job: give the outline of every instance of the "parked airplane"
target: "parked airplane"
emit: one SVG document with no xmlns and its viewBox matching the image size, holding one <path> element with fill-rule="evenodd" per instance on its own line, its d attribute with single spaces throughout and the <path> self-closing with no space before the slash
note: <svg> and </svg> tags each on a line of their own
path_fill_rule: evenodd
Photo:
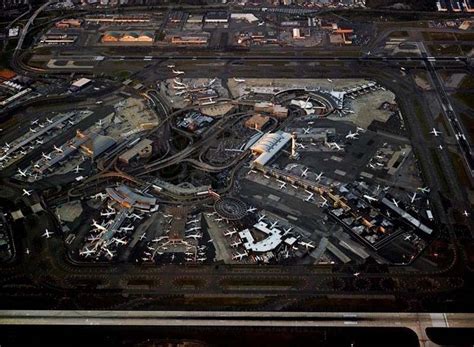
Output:
<svg viewBox="0 0 474 347">
<path fill-rule="evenodd" d="M 313 199 L 314 193 L 310 192 L 308 192 L 309 194 L 307 198 L 303 200 L 306 202 L 309 202 Z"/>
<path fill-rule="evenodd" d="M 240 83 L 246 82 L 245 81 L 245 79 L 235 78 L 233 78 L 235 82 Z"/>
<path fill-rule="evenodd" d="M 307 169 L 302 170 L 301 177 L 307 177 L 307 173 L 309 169 L 310 168 L 305 168 Z"/>
<path fill-rule="evenodd" d="M 186 230 L 186 232 L 189 232 L 201 230 L 201 227 L 199 226 L 195 226 L 197 227 L 193 227 L 191 228 Z"/>
<path fill-rule="evenodd" d="M 463 214 L 465 217 L 469 217 L 470 213 L 466 210 L 464 210 Z"/>
<path fill-rule="evenodd" d="M 59 153 L 63 153 L 63 149 L 60 147 L 55 146 L 57 145 L 53 145 L 54 150 Z"/>
<path fill-rule="evenodd" d="M 224 232 L 224 236 L 230 236 L 230 237 L 238 232 L 236 231 L 238 230 L 231 230 L 227 231 L 225 234 Z"/>
<path fill-rule="evenodd" d="M 307 250 L 311 248 L 315 248 L 315 247 L 310 240 L 310 242 L 299 241 L 299 244 L 305 247 Z"/>
<path fill-rule="evenodd" d="M 40 121 L 37 119 L 33 121 L 31 121 L 31 125 L 35 125 Z"/>
<path fill-rule="evenodd" d="M 43 151 L 42 156 L 43 158 L 47 160 L 51 160 L 51 156 L 50 155 L 46 155 Z"/>
<path fill-rule="evenodd" d="M 18 168 L 18 172 L 21 177 L 25 177 L 27 176 L 27 172 L 26 168 L 23 172 L 20 168 Z"/>
<path fill-rule="evenodd" d="M 331 83 L 333 82 L 333 80 L 328 78 L 327 81 Z"/>
<path fill-rule="evenodd" d="M 418 187 L 417 190 L 421 191 L 421 192 L 426 194 L 430 192 L 430 188 L 428 187 Z"/>
<path fill-rule="evenodd" d="M 393 204 L 397 207 L 399 207 L 398 204 L 400 202 L 396 201 L 398 200 L 392 199 Z"/>
<path fill-rule="evenodd" d="M 35 133 L 37 132 L 37 130 L 30 128 L 30 130 L 29 128 L 30 132 Z"/>
<path fill-rule="evenodd" d="M 349 133 L 344 137 L 347 139 L 357 139 L 358 134 L 359 135 L 356 131 L 356 133 L 352 133 L 350 130 Z"/>
<path fill-rule="evenodd" d="M 181 71 L 172 69 L 172 72 L 177 75 L 185 74 L 184 73 L 184 71 Z"/>
<path fill-rule="evenodd" d="M 136 219 L 140 220 L 144 218 L 143 217 L 137 214 L 133 213 L 131 214 L 127 217 Z"/>
<path fill-rule="evenodd" d="M 187 224 L 185 225 L 189 224 L 196 223 L 200 221 L 200 219 L 193 219 L 195 220 L 191 220 L 185 223 Z"/>
<path fill-rule="evenodd" d="M 417 192 L 413 193 L 413 195 L 408 195 L 410 199 L 412 204 L 414 203 L 417 197 L 417 193 L 415 193 Z"/>
<path fill-rule="evenodd" d="M 47 118 L 46 117 L 46 122 L 50 124 L 54 123 L 53 122 L 51 119 Z"/>
<path fill-rule="evenodd" d="M 47 230 L 46 228 L 45 231 L 41 236 L 46 238 L 50 238 L 52 234 L 53 236 L 54 232 L 49 232 L 48 228 Z"/>
<path fill-rule="evenodd" d="M 251 207 L 247 209 L 248 214 L 249 213 L 252 213 L 256 211 L 257 209 L 255 207 Z"/>
<path fill-rule="evenodd" d="M 198 234 L 194 234 L 190 235 L 184 237 L 186 238 L 192 238 L 196 240 L 202 238 L 202 235 Z"/>
<path fill-rule="evenodd" d="M 166 66 L 169 68 L 172 69 L 176 66 L 174 64 L 170 64 Z"/>
<path fill-rule="evenodd" d="M 113 211 L 109 211 L 105 212 L 101 212 L 100 215 L 106 217 L 108 217 L 113 215 L 117 212 Z"/>
<path fill-rule="evenodd" d="M 98 223 L 93 218 L 93 223 L 90 225 L 99 230 L 106 231 L 107 231 L 107 228 L 104 226 Z"/>
<path fill-rule="evenodd" d="M 245 257 L 249 255 L 248 254 L 246 251 L 243 253 L 238 253 L 235 255 L 233 255 L 232 259 L 235 260 L 241 260 Z"/>
<path fill-rule="evenodd" d="M 258 222 L 262 221 L 266 216 L 264 214 L 260 216 L 259 214 Z"/>
<path fill-rule="evenodd" d="M 439 131 L 437 131 L 434 127 L 430 133 L 431 134 L 432 134 L 436 137 L 437 137 L 442 133 Z"/>
<path fill-rule="evenodd" d="M 309 133 L 311 129 L 309 128 L 303 128 L 303 134 L 309 134 Z"/>
<path fill-rule="evenodd" d="M 320 181 L 323 175 L 323 172 L 321 172 L 321 173 L 317 175 L 315 179 L 316 181 Z"/>
<path fill-rule="evenodd" d="M 99 197 L 102 201 L 103 200 L 107 198 L 107 194 L 103 193 L 98 193 L 96 194 L 91 196 L 91 198 L 95 199 L 99 199 Z"/>
<path fill-rule="evenodd" d="M 287 183 L 286 182 L 282 182 L 280 186 L 279 187 L 280 191 L 281 190 L 285 188 Z"/>
<path fill-rule="evenodd" d="M 85 250 L 81 250 L 79 251 L 79 255 L 83 256 L 87 257 L 86 258 L 94 253 L 94 251 L 89 249 L 90 248 L 85 247 Z"/>
<path fill-rule="evenodd" d="M 120 238 L 112 238 L 112 242 L 113 241 L 118 244 L 125 245 L 127 244 L 127 241 L 124 240 L 124 238 L 118 239 Z"/>
<path fill-rule="evenodd" d="M 113 258 L 114 255 L 113 252 L 112 252 L 107 248 L 104 249 L 106 252 L 110 257 L 111 258 Z"/>
<path fill-rule="evenodd" d="M 29 190 L 23 189 L 23 196 L 27 195 L 25 196 L 30 196 L 33 191 L 31 190 Z"/>
<path fill-rule="evenodd" d="M 242 244 L 242 242 L 240 241 L 236 241 L 232 243 L 229 245 L 233 248 L 235 248 Z"/>
<path fill-rule="evenodd" d="M 25 250 L 25 254 L 29 255 L 30 253 L 30 252 L 29 248 L 26 248 Z"/>
<path fill-rule="evenodd" d="M 368 200 L 371 201 L 377 201 L 378 199 L 372 196 L 368 195 L 364 195 L 363 197 Z"/>
</svg>

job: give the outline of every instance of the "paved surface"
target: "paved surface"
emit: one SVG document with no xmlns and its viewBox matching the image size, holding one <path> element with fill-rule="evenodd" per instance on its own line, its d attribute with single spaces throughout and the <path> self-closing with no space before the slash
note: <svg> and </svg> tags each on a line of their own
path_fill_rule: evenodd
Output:
<svg viewBox="0 0 474 347">
<path fill-rule="evenodd" d="M 0 311 L 0 324 L 53 325 L 58 324 L 65 325 L 87 325 L 156 326 L 200 326 L 285 327 L 342 327 L 346 326 L 359 327 L 405 327 L 414 331 L 417 335 L 421 346 L 438 346 L 429 340 L 426 334 L 426 328 L 474 328 L 474 314 L 444 313 L 359 313 L 343 312 L 339 313 L 317 312 L 247 312 L 167 311 L 56 311 Z"/>
</svg>

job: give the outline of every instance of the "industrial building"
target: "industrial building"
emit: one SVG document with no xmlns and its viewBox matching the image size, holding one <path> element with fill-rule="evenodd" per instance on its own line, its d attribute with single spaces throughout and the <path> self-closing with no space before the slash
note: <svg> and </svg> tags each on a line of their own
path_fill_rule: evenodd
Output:
<svg viewBox="0 0 474 347">
<path fill-rule="evenodd" d="M 139 42 L 145 42 L 150 43 L 154 41 L 154 36 L 155 36 L 153 32 L 146 31 L 140 32 L 132 31 L 127 32 L 108 32 L 103 35 L 101 39 L 101 43 L 126 42 L 124 43 Z"/>
<path fill-rule="evenodd" d="M 229 15 L 227 12 L 223 11 L 218 11 L 220 12 L 208 12 L 205 17 L 205 22 L 208 23 L 213 23 L 217 24 L 222 23 L 228 23 L 229 19 Z"/>
</svg>

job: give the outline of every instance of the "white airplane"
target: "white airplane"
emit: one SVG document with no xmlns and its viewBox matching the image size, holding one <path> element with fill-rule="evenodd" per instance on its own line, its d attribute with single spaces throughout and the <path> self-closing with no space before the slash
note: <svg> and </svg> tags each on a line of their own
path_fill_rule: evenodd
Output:
<svg viewBox="0 0 474 347">
<path fill-rule="evenodd" d="M 89 249 L 86 247 L 85 246 L 85 250 L 81 250 L 79 251 L 79 255 L 83 256 L 87 257 L 86 258 L 94 253 L 94 251 Z"/>
<path fill-rule="evenodd" d="M 26 168 L 23 172 L 19 167 L 18 169 L 18 173 L 19 173 L 21 177 L 25 177 L 27 176 L 27 172 Z"/>
<path fill-rule="evenodd" d="M 352 133 L 350 130 L 349 133 L 344 137 L 347 139 L 357 139 L 358 134 L 359 135 L 356 131 L 356 133 Z"/>
<path fill-rule="evenodd" d="M 245 81 L 245 79 L 235 78 L 233 78 L 235 82 L 240 83 L 244 83 Z"/>
<path fill-rule="evenodd" d="M 437 131 L 434 127 L 430 133 L 431 134 L 432 134 L 436 137 L 437 137 L 442 133 L 439 131 Z"/>
<path fill-rule="evenodd" d="M 465 217 L 469 217 L 470 213 L 466 210 L 464 210 L 463 214 Z"/>
<path fill-rule="evenodd" d="M 184 73 L 184 71 L 183 71 L 172 69 L 172 72 L 177 75 L 185 74 Z"/>
<path fill-rule="evenodd" d="M 96 194 L 91 196 L 91 198 L 95 199 L 99 199 L 99 197 L 102 201 L 103 200 L 107 198 L 107 194 L 103 193 L 98 193 Z"/>
<path fill-rule="evenodd" d="M 353 276 L 358 277 L 360 274 L 360 272 L 357 272 L 353 274 Z"/>
<path fill-rule="evenodd" d="M 35 133 L 37 132 L 37 130 L 30 128 L 30 130 L 29 128 L 30 132 Z"/>
<path fill-rule="evenodd" d="M 51 160 L 51 156 L 50 155 L 46 155 L 43 151 L 42 156 L 43 158 L 47 160 Z"/>
<path fill-rule="evenodd" d="M 309 133 L 311 129 L 309 128 L 303 128 L 303 134 L 309 134 Z"/>
<path fill-rule="evenodd" d="M 328 145 L 330 148 L 331 149 L 337 149 L 338 151 L 342 150 L 342 147 L 338 144 L 334 142 L 330 143 L 328 143 Z"/>
<path fill-rule="evenodd" d="M 443 150 L 443 146 L 441 145 L 440 144 L 438 148 L 441 150 Z"/>
<path fill-rule="evenodd" d="M 292 227 L 288 227 L 290 228 L 284 229 L 285 234 L 287 234 L 289 232 L 294 228 Z"/>
<path fill-rule="evenodd" d="M 311 248 L 315 248 L 315 247 L 311 241 L 309 242 L 299 241 L 299 244 L 305 247 L 307 250 Z"/>
<path fill-rule="evenodd" d="M 81 168 L 78 164 L 74 170 L 75 173 L 77 174 L 81 171 L 85 169 Z"/>
<path fill-rule="evenodd" d="M 186 232 L 189 232 L 201 230 L 201 227 L 199 226 L 195 226 L 197 227 L 193 227 L 191 228 L 186 230 Z"/>
<path fill-rule="evenodd" d="M 33 121 L 31 121 L 31 125 L 35 125 L 40 121 L 37 119 Z"/>
<path fill-rule="evenodd" d="M 393 204 L 397 207 L 399 207 L 398 204 L 400 202 L 396 201 L 398 200 L 392 199 Z"/>
<path fill-rule="evenodd" d="M 205 257 L 201 257 L 196 259 L 199 261 L 205 261 L 208 259 Z"/>
<path fill-rule="evenodd" d="M 200 221 L 200 219 L 193 219 L 195 220 L 191 220 L 185 223 L 187 224 L 185 225 L 189 224 L 196 223 Z"/>
<path fill-rule="evenodd" d="M 39 144 L 41 145 L 45 142 L 43 140 L 37 139 L 36 138 L 36 142 L 35 140 L 36 144 Z"/>
<path fill-rule="evenodd" d="M 107 248 L 104 249 L 106 252 L 110 257 L 111 258 L 115 257 L 114 256 L 113 252 L 112 252 Z"/>
<path fill-rule="evenodd" d="M 260 21 L 257 25 L 257 26 L 261 26 L 265 24 L 265 22 L 264 21 Z"/>
<path fill-rule="evenodd" d="M 327 200 L 325 198 L 324 200 L 320 205 L 321 208 L 324 208 L 322 207 L 328 206 Z"/>
<path fill-rule="evenodd" d="M 274 228 L 278 225 L 278 221 L 276 221 L 272 223 L 271 224 L 269 228 L 269 229 L 273 229 Z"/>
<path fill-rule="evenodd" d="M 93 219 L 93 223 L 90 225 L 99 230 L 106 231 L 107 231 L 107 228 L 106 227 L 102 225 L 97 223 L 98 222 Z"/>
<path fill-rule="evenodd" d="M 50 124 L 54 123 L 53 122 L 51 119 L 47 118 L 46 117 L 46 122 Z"/>
<path fill-rule="evenodd" d="M 316 181 L 320 181 L 323 175 L 323 172 L 321 172 L 321 173 L 317 175 L 315 179 Z"/>
<path fill-rule="evenodd" d="M 25 250 L 25 254 L 29 255 L 30 253 L 30 252 L 29 248 L 26 248 Z"/>
<path fill-rule="evenodd" d="M 112 242 L 113 241 L 118 244 L 126 245 L 127 243 L 128 242 L 123 239 L 125 238 L 118 239 L 120 238 L 112 238 Z"/>
<path fill-rule="evenodd" d="M 27 195 L 25 196 L 30 196 L 33 191 L 31 190 L 27 191 L 29 190 L 23 189 L 23 196 Z"/>
<path fill-rule="evenodd" d="M 47 230 L 46 228 L 45 231 L 41 236 L 49 239 L 51 236 L 52 234 L 53 236 L 54 232 L 49 232 L 48 228 Z"/>
<path fill-rule="evenodd" d="M 140 220 L 144 218 L 143 217 L 137 214 L 133 213 L 131 214 L 127 217 L 136 219 Z"/>
<path fill-rule="evenodd" d="M 214 221 L 216 222 L 220 222 L 224 220 L 224 218 L 215 218 Z"/>
<path fill-rule="evenodd" d="M 202 235 L 198 234 L 194 234 L 190 235 L 184 237 L 186 238 L 191 238 L 195 239 L 195 240 L 203 238 L 202 237 Z"/>
<path fill-rule="evenodd" d="M 140 240 L 142 240 L 146 238 L 146 232 L 143 232 L 139 239 Z"/>
<path fill-rule="evenodd" d="M 255 207 L 251 207 L 247 209 L 248 214 L 249 213 L 252 213 L 256 211 L 256 208 Z"/>
<path fill-rule="evenodd" d="M 302 149 L 306 149 L 306 146 L 300 143 L 297 143 L 297 147 Z"/>
<path fill-rule="evenodd" d="M 70 125 L 74 125 L 75 124 L 74 121 L 70 120 L 68 120 L 68 122 Z"/>
<path fill-rule="evenodd" d="M 412 204 L 414 203 L 417 197 L 417 193 L 415 193 L 417 192 L 413 193 L 413 195 L 408 195 L 410 199 Z"/>
<path fill-rule="evenodd" d="M 249 255 L 248 254 L 246 251 L 243 253 L 238 253 L 235 255 L 233 255 L 232 259 L 235 260 L 241 260 L 245 257 Z"/>
<path fill-rule="evenodd" d="M 405 242 L 406 241 L 411 239 L 411 235 L 406 235 L 404 238 Z"/>
<path fill-rule="evenodd" d="M 230 230 L 228 231 L 225 233 L 224 232 L 224 236 L 230 236 L 230 237 L 238 232 L 235 230 Z"/>
<path fill-rule="evenodd" d="M 53 145 L 54 150 L 59 153 L 63 153 L 63 149 L 60 147 L 55 146 L 57 145 Z"/>
<path fill-rule="evenodd" d="M 279 187 L 280 191 L 281 190 L 285 188 L 287 183 L 286 182 L 282 182 Z"/>
<path fill-rule="evenodd" d="M 264 214 L 260 216 L 259 214 L 258 222 L 262 221 L 266 216 Z"/>
<path fill-rule="evenodd" d="M 242 244 L 242 242 L 240 241 L 236 241 L 232 243 L 229 245 L 233 248 L 235 248 Z"/>
<path fill-rule="evenodd" d="M 362 196 L 369 201 L 377 201 L 378 199 L 372 196 L 368 195 L 366 195 Z"/>
<path fill-rule="evenodd" d="M 301 177 L 307 177 L 307 173 L 309 169 L 310 168 L 305 168 L 307 169 L 302 170 Z"/>
<path fill-rule="evenodd" d="M 417 190 L 421 191 L 421 192 L 426 194 L 430 192 L 430 188 L 428 187 L 418 187 Z"/>
<path fill-rule="evenodd" d="M 106 212 L 101 212 L 100 215 L 105 217 L 109 217 L 110 216 L 115 215 L 116 212 L 114 211 L 108 211 Z"/>
<path fill-rule="evenodd" d="M 303 200 L 306 202 L 309 202 L 313 199 L 314 193 L 310 192 L 308 192 L 309 194 L 307 198 Z"/>
<path fill-rule="evenodd" d="M 365 129 L 361 128 L 362 127 L 357 127 L 356 130 L 356 132 L 365 132 Z"/>
<path fill-rule="evenodd" d="M 331 83 L 333 82 L 333 80 L 328 78 L 327 81 Z"/>
<path fill-rule="evenodd" d="M 176 66 L 174 64 L 170 64 L 166 66 L 169 68 L 172 69 Z"/>
<path fill-rule="evenodd" d="M 42 123 L 40 123 L 38 125 L 40 128 L 44 128 L 46 126 Z"/>
</svg>

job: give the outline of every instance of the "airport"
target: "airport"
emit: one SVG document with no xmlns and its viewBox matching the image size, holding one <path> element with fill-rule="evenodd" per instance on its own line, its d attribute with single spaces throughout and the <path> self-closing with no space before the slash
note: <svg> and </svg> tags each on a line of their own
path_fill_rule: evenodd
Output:
<svg viewBox="0 0 474 347">
<path fill-rule="evenodd" d="M 217 5 L 208 9 L 187 8 L 162 11 L 112 11 L 108 14 L 87 10 L 55 17 L 30 33 L 26 25 L 19 35 L 9 68 L 0 70 L 0 174 L 2 181 L 0 252 L 5 285 L 0 289 L 12 302 L 3 306 L 8 310 L 23 299 L 34 309 L 46 307 L 68 290 L 79 292 L 77 304 L 66 298 L 53 306 L 58 309 L 140 310 L 146 305 L 161 310 L 186 308 L 192 310 L 274 310 L 338 311 L 346 304 L 348 312 L 370 310 L 370 300 L 378 300 L 382 311 L 457 310 L 456 303 L 442 301 L 453 295 L 465 304 L 474 265 L 471 214 L 473 201 L 472 104 L 465 95 L 471 93 L 473 57 L 463 54 L 439 52 L 438 46 L 448 45 L 441 34 L 455 37 L 461 50 L 474 49 L 467 38 L 473 30 L 459 28 L 466 22 L 427 21 L 426 26 L 386 26 L 320 14 L 316 9 L 292 12 L 292 7 L 269 7 L 267 11 Z M 9 289 L 23 286 L 22 271 L 30 272 L 26 294 L 10 295 Z M 53 288 L 49 297 L 39 304 L 33 298 L 45 288 Z M 363 6 L 355 2 L 344 11 Z M 105 6 L 85 3 L 78 6 Z"/>
</svg>

